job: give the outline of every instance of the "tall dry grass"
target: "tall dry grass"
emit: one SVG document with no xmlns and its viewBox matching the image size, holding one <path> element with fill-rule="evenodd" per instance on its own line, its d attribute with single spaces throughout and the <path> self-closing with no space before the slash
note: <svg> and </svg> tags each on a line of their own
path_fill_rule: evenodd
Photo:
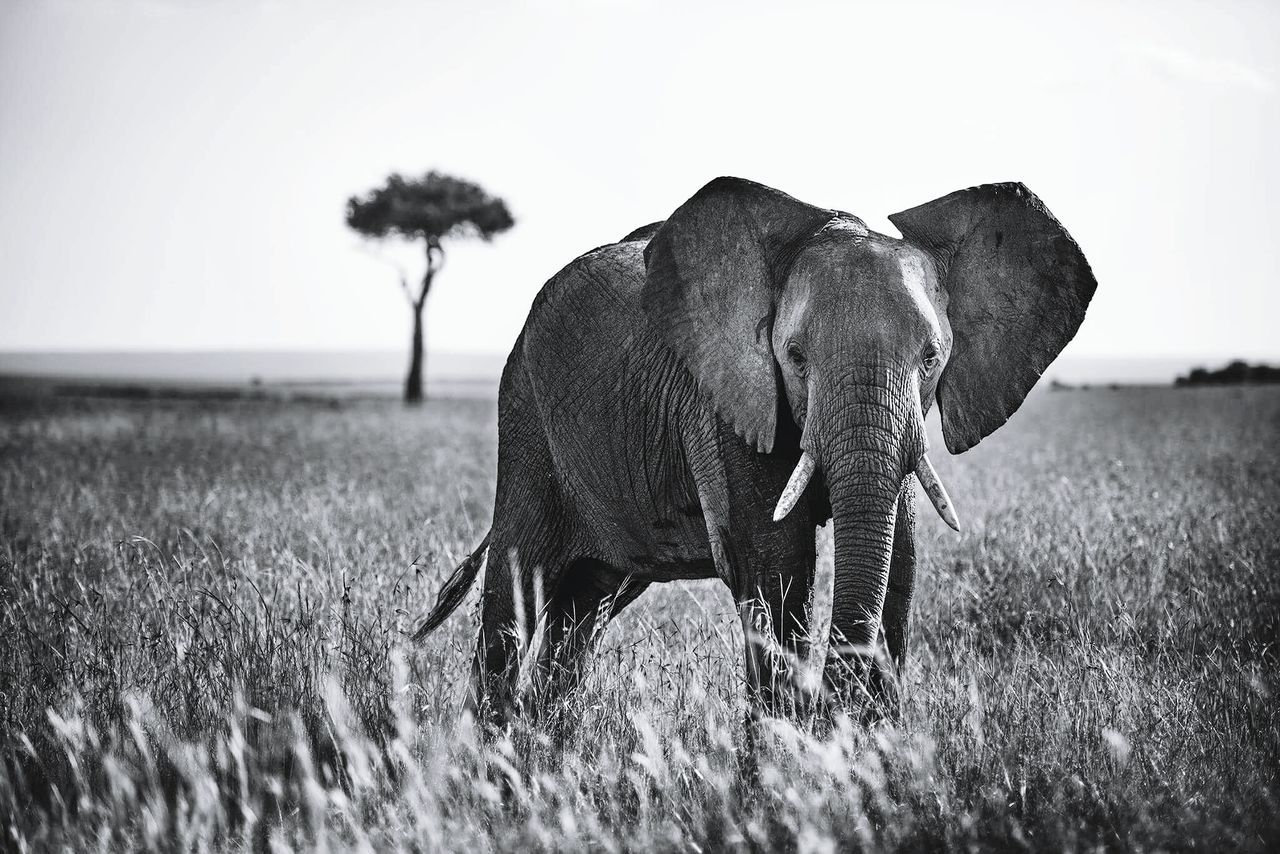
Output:
<svg viewBox="0 0 1280 854">
<path fill-rule="evenodd" d="M 771 722 L 751 768 L 743 759 L 741 637 L 726 590 L 711 582 L 657 586 L 610 626 L 588 679 L 566 712 L 578 727 L 562 741 L 524 730 L 485 745 L 458 718 L 474 624 L 462 613 L 420 647 L 403 637 L 454 563 L 481 537 L 492 502 L 495 434 L 493 405 L 439 402 L 414 412 L 389 404 L 308 405 L 44 401 L 4 404 L 0 433 L 0 847 L 16 849 L 714 850 L 731 849 L 1255 849 L 1280 846 L 1280 720 L 1275 696 L 1280 618 L 1280 394 L 1268 389 L 1040 393 L 1004 429 L 966 456 L 936 460 L 967 523 L 961 538 L 921 513 L 919 582 L 900 721 L 868 729 L 845 722 L 822 738 L 789 721 Z"/>
</svg>

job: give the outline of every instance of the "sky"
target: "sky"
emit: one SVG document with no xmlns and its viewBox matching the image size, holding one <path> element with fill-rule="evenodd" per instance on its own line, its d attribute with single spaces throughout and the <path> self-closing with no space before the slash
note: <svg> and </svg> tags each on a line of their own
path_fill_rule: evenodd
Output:
<svg viewBox="0 0 1280 854">
<path fill-rule="evenodd" d="M 1280 358 L 1280 202 L 1280 3 L 1053 4 L 570 2 L 205 2 L 201 0 L 0 0 L 0 349 L 396 349 L 408 345 L 409 313 L 397 284 L 397 264 L 416 277 L 423 265 L 417 249 L 361 241 L 343 225 L 344 202 L 395 172 L 441 170 L 473 180 L 508 201 L 518 225 L 490 243 L 455 243 L 427 305 L 427 347 L 463 353 L 509 351 L 538 288 L 573 257 L 668 214 L 713 176 L 728 174 L 759 180 L 814 204 L 848 210 L 891 235 L 887 215 L 974 184 L 1020 179 L 1042 198 L 1083 247 L 1100 284 L 1070 355 L 1084 357 Z"/>
</svg>

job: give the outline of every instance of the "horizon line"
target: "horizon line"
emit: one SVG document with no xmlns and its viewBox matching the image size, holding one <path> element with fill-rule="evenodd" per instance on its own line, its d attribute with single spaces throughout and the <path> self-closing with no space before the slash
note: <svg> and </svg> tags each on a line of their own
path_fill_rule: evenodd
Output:
<svg viewBox="0 0 1280 854">
<path fill-rule="evenodd" d="M 408 352 L 405 347 L 363 347 L 276 346 L 212 347 L 163 346 L 155 347 L 101 346 L 43 346 L 39 347 L 0 347 L 0 355 L 78 355 L 101 354 L 126 355 L 173 354 L 323 354 L 370 353 L 399 355 Z M 1196 360 L 1213 359 L 1251 361 L 1280 361 L 1280 352 L 1267 356 L 1251 354 L 1239 354 L 1196 352 L 1140 354 L 1096 353 L 1067 354 L 1059 357 L 1069 360 L 1079 359 L 1153 361 Z M 456 356 L 507 356 L 510 350 L 437 348 L 427 346 L 427 353 L 446 354 Z"/>
</svg>

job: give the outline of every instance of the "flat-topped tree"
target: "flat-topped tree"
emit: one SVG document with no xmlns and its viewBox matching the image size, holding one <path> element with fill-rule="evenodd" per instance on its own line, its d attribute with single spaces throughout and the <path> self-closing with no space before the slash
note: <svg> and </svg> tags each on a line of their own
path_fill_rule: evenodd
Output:
<svg viewBox="0 0 1280 854">
<path fill-rule="evenodd" d="M 401 283 L 413 311 L 414 324 L 410 366 L 405 388 L 405 400 L 410 403 L 423 401 L 424 352 L 423 333 L 423 308 L 435 277 L 442 268 L 445 254 L 442 242 L 456 238 L 478 237 L 486 241 L 511 227 L 514 221 L 504 201 L 490 195 L 477 184 L 432 170 L 420 178 L 408 178 L 392 173 L 383 186 L 375 188 L 363 197 L 352 197 L 347 202 L 346 223 L 362 236 L 379 239 L 394 235 L 407 240 L 425 242 L 426 269 L 416 295 L 402 276 Z"/>
</svg>

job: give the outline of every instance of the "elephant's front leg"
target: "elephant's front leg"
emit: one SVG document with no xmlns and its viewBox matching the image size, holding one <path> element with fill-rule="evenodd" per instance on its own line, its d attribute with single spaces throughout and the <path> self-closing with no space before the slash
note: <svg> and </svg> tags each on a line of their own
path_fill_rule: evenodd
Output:
<svg viewBox="0 0 1280 854">
<path fill-rule="evenodd" d="M 914 592 L 916 568 L 915 533 L 915 493 L 909 481 L 899 498 L 889 578 L 882 621 L 882 627 L 890 659 L 894 665 L 901 666 L 905 660 L 908 633 L 909 611 Z"/>
<path fill-rule="evenodd" d="M 795 714 L 802 712 L 806 702 L 799 676 L 807 657 L 809 644 L 808 607 L 812 589 L 814 554 L 812 537 L 808 537 L 808 549 L 798 542 L 782 563 L 786 569 L 757 567 L 746 572 L 747 580 L 737 596 L 739 615 L 744 635 L 746 672 L 752 716 Z"/>
<path fill-rule="evenodd" d="M 888 710 L 896 709 L 898 700 L 897 682 L 905 662 L 908 637 L 909 613 L 914 591 L 916 569 L 915 534 L 915 491 L 908 481 L 899 496 L 889 577 L 881 624 L 883 647 L 877 655 L 876 662 L 870 676 L 870 694 L 879 704 Z"/>
<path fill-rule="evenodd" d="M 777 498 L 785 486 L 792 465 L 758 456 L 742 467 L 727 466 L 729 493 L 729 526 L 719 532 L 722 548 L 717 558 L 720 570 L 734 594 L 744 634 L 747 683 L 752 716 L 794 713 L 805 705 L 798 677 L 809 646 L 808 609 L 813 582 L 816 555 L 814 531 L 808 507 L 803 504 L 778 523 L 772 517 Z"/>
</svg>

